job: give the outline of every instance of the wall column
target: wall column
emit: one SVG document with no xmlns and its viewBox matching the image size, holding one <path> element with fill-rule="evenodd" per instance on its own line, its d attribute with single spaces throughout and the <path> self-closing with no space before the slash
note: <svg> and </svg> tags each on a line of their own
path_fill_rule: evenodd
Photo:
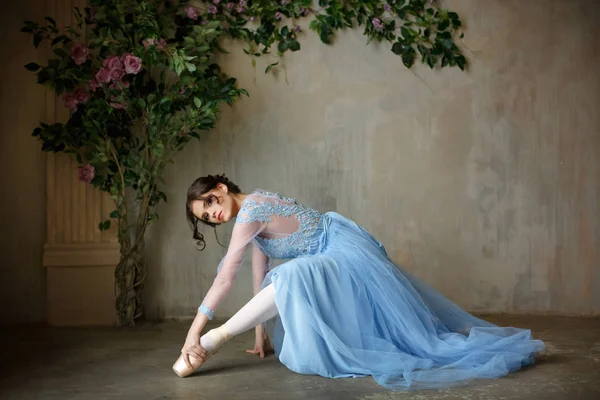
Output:
<svg viewBox="0 0 600 400">
<path fill-rule="evenodd" d="M 100 231 L 98 227 L 99 222 L 107 218 L 115 205 L 109 197 L 89 184 L 78 180 L 76 161 L 64 153 L 47 153 L 47 235 L 43 256 L 43 264 L 47 269 L 47 320 L 50 325 L 111 325 L 116 323 L 114 269 L 119 260 L 119 248 L 114 227 L 107 231 Z M 75 5 L 84 11 L 86 0 L 46 0 L 46 15 L 54 17 L 59 26 L 75 25 L 76 21 L 73 14 Z M 56 121 L 67 122 L 70 112 L 65 108 L 61 99 L 57 99 L 54 93 L 47 92 L 46 122 Z"/>
</svg>

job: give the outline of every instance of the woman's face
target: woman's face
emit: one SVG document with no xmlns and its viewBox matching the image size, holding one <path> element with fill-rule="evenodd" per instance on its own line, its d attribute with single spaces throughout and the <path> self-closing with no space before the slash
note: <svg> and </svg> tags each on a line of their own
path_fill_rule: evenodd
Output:
<svg viewBox="0 0 600 400">
<path fill-rule="evenodd" d="M 213 189 L 202 196 L 203 200 L 194 200 L 191 204 L 193 214 L 200 220 L 214 224 L 221 224 L 230 221 L 234 216 L 234 212 L 235 202 L 232 196 L 228 192 L 227 186 L 222 184 L 218 184 L 217 188 Z"/>
</svg>

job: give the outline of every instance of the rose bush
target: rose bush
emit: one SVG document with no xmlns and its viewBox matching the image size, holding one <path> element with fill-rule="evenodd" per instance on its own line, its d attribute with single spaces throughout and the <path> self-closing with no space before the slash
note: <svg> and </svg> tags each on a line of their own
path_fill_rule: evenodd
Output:
<svg viewBox="0 0 600 400">
<path fill-rule="evenodd" d="M 156 205 L 168 199 L 159 186 L 166 165 L 193 139 L 215 126 L 219 109 L 224 104 L 232 104 L 248 92 L 237 87 L 236 79 L 226 76 L 215 62 L 215 55 L 223 53 L 221 38 L 227 37 L 244 41 L 248 45 L 243 51 L 253 58 L 273 52 L 282 57 L 286 52 L 300 50 L 300 18 L 312 18 L 309 27 L 327 44 L 332 43 L 336 30 L 362 26 L 369 41 L 387 41 L 406 67 L 412 67 L 419 52 L 422 62 L 430 66 L 457 66 L 464 69 L 466 61 L 453 39 L 461 23 L 457 15 L 423 0 L 305 0 L 291 1 L 241 0 L 237 1 L 131 0 L 89 0 L 89 7 L 74 10 L 75 26 L 60 29 L 53 18 L 47 17 L 45 26 L 29 20 L 21 30 L 32 35 L 34 46 L 38 47 L 42 41 L 48 41 L 54 53 L 45 66 L 31 63 L 24 67 L 37 74 L 37 82 L 50 88 L 60 97 L 72 114 L 66 123 L 41 123 L 32 134 L 42 142 L 42 151 L 70 153 L 79 162 L 78 177 L 110 194 L 116 206 L 110 218 L 117 223 L 122 258 L 114 271 L 119 294 L 116 305 L 120 324 L 132 324 L 143 315 L 142 295 L 146 269 L 144 257 L 144 237 L 147 227 L 157 218 Z M 109 220 L 100 222 L 99 229 L 109 229 Z M 128 208 L 130 196 L 136 205 L 134 212 Z M 275 62 L 266 66 L 266 73 L 279 63 Z"/>
</svg>

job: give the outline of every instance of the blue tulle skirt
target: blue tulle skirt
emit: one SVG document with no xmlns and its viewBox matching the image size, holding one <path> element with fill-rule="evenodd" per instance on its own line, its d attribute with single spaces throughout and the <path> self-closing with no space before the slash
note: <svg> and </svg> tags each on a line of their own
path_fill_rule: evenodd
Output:
<svg viewBox="0 0 600 400">
<path fill-rule="evenodd" d="M 533 339 L 530 330 L 498 326 L 475 317 L 460 308 L 431 287 L 404 271 L 389 259 L 382 244 L 357 224 L 336 213 L 326 213 L 318 247 L 314 254 L 296 258 L 273 269 L 267 276 L 262 286 L 273 283 L 279 315 L 271 326 L 275 352 L 281 362 L 292 371 L 332 378 L 372 376 L 380 385 L 392 389 L 442 388 L 463 385 L 475 379 L 500 377 L 533 363 L 535 353 L 544 349 L 543 341 Z"/>
</svg>

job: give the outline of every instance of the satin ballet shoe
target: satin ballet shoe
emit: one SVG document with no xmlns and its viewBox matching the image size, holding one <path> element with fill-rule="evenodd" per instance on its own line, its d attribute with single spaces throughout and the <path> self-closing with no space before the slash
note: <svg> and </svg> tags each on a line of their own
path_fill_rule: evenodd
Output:
<svg viewBox="0 0 600 400">
<path fill-rule="evenodd" d="M 189 367 L 185 362 L 182 355 L 177 359 L 172 368 L 176 375 L 182 378 L 186 377 L 192 374 L 198 370 L 206 361 L 211 356 L 217 352 L 210 352 L 207 358 L 203 362 L 201 359 L 191 356 L 189 357 L 192 368 Z"/>
<path fill-rule="evenodd" d="M 180 355 L 172 367 L 174 372 L 180 377 L 186 377 L 192 374 L 198 370 L 212 355 L 216 354 L 224 343 L 232 338 L 223 325 L 208 332 L 207 335 L 211 336 L 214 344 L 214 349 L 208 352 L 208 356 L 204 360 L 191 356 L 189 357 L 192 368 L 189 367 L 185 362 L 183 355 Z"/>
</svg>

